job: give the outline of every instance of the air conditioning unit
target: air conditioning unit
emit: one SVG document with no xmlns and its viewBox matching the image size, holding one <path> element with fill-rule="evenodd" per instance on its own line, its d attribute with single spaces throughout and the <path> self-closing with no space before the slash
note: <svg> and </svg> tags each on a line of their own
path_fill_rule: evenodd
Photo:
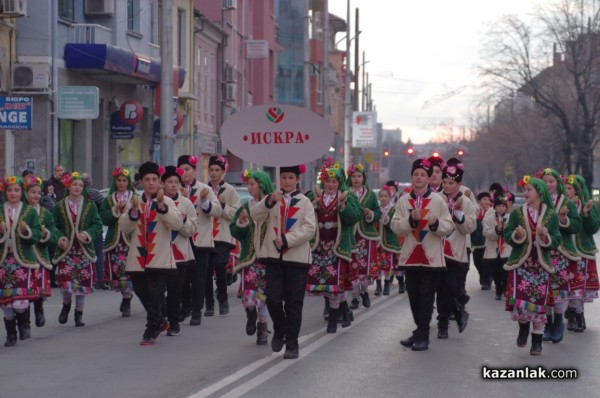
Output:
<svg viewBox="0 0 600 398">
<path fill-rule="evenodd" d="M 26 0 L 1 0 L 2 9 L 0 13 L 0 17 L 12 17 L 10 18 L 19 17 L 25 17 L 27 14 L 27 4 Z"/>
<path fill-rule="evenodd" d="M 112 16 L 114 13 L 114 0 L 85 0 L 85 6 L 84 11 L 86 15 L 108 15 Z"/>
<path fill-rule="evenodd" d="M 226 102 L 233 102 L 236 100 L 237 88 L 236 84 L 234 83 L 227 83 L 223 85 L 223 101 Z"/>
<path fill-rule="evenodd" d="M 50 81 L 49 64 L 39 63 L 41 64 L 13 64 L 11 72 L 11 86 L 12 90 L 19 89 L 32 89 L 41 90 L 49 88 Z"/>
<path fill-rule="evenodd" d="M 237 73 L 236 69 L 232 66 L 230 65 L 226 65 L 224 69 L 223 80 L 225 82 L 236 82 L 237 80 Z"/>
<path fill-rule="evenodd" d="M 222 9 L 232 10 L 237 8 L 237 0 L 222 0 Z"/>
</svg>

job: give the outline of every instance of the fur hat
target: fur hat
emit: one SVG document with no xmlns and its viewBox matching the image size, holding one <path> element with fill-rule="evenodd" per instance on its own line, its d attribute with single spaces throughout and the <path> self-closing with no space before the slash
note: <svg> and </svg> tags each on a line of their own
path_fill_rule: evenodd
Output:
<svg viewBox="0 0 600 398">
<path fill-rule="evenodd" d="M 225 157 L 224 157 L 220 155 L 214 155 L 209 158 L 209 167 L 213 165 L 216 165 L 220 167 L 225 171 L 229 170 L 228 169 L 228 163 Z"/>
<path fill-rule="evenodd" d="M 304 174 L 306 170 L 306 166 L 303 164 L 299 165 L 293 166 L 286 166 L 280 167 L 280 174 L 283 173 L 288 172 L 296 174 L 298 177 L 300 174 Z"/>
<path fill-rule="evenodd" d="M 420 158 L 422 159 L 417 159 L 412 163 L 411 172 L 411 176 L 416 169 L 421 169 L 425 170 L 428 176 L 431 177 L 433 173 L 433 164 L 426 158 Z"/>
<path fill-rule="evenodd" d="M 457 182 L 461 184 L 464 172 L 463 168 L 462 163 L 457 164 L 453 164 L 447 163 L 445 167 L 443 168 L 442 173 L 442 179 L 448 178 Z"/>
<path fill-rule="evenodd" d="M 197 164 L 198 160 L 195 156 L 191 155 L 183 155 L 178 158 L 177 163 L 177 167 L 179 167 L 184 164 L 189 164 L 192 168 L 196 169 Z"/>
<path fill-rule="evenodd" d="M 139 175 L 142 180 L 144 176 L 148 174 L 155 174 L 160 177 L 159 169 L 159 165 L 153 162 L 149 161 L 148 161 L 144 163 L 139 167 Z"/>
<path fill-rule="evenodd" d="M 479 201 L 485 197 L 491 199 L 491 194 L 490 196 L 489 192 L 483 191 L 484 192 L 480 192 L 477 196 L 477 201 Z"/>
<path fill-rule="evenodd" d="M 444 168 L 445 164 L 444 159 L 439 156 L 432 156 L 428 158 L 428 159 L 432 166 L 432 167 L 436 166 L 442 169 Z"/>
<path fill-rule="evenodd" d="M 181 168 L 170 165 L 165 167 L 164 168 L 164 172 L 161 176 L 161 181 L 164 182 L 169 178 L 174 176 L 178 177 L 180 184 L 181 182 L 181 176 L 182 176 L 184 172 Z"/>
</svg>

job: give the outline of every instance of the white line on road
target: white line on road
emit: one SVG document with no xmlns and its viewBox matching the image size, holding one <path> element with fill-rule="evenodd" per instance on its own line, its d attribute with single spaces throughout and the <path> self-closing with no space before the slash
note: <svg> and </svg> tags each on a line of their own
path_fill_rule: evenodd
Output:
<svg viewBox="0 0 600 398">
<path fill-rule="evenodd" d="M 299 359 L 295 360 L 285 360 L 257 375 L 247 382 L 242 384 L 221 397 L 224 398 L 238 398 L 266 381 L 267 381 L 318 349 L 341 334 L 351 329 L 345 328 L 339 328 L 336 334 L 327 334 L 320 338 L 301 350 Z M 232 384 L 261 367 L 281 357 L 281 353 L 272 353 L 272 354 L 260 360 L 254 362 L 241 369 L 227 377 L 189 396 L 189 398 L 205 398 Z M 373 305 L 374 308 L 367 310 L 352 323 L 353 326 L 357 325 L 391 305 L 396 303 L 407 295 L 398 295 L 390 299 L 386 300 L 380 304 Z M 317 334 L 322 333 L 323 329 L 318 330 L 300 338 L 299 344 L 311 338 Z"/>
</svg>

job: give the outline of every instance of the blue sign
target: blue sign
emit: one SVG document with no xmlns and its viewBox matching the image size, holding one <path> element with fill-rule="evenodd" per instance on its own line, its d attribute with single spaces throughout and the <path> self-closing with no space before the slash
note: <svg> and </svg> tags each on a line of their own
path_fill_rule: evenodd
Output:
<svg viewBox="0 0 600 398">
<path fill-rule="evenodd" d="M 110 125 L 111 137 L 113 139 L 133 139 L 136 125 L 125 124 L 120 117 L 118 111 L 111 113 Z"/>
<path fill-rule="evenodd" d="M 0 129 L 17 130 L 32 130 L 32 114 L 33 102 L 32 97 L 14 96 L 0 96 Z"/>
</svg>

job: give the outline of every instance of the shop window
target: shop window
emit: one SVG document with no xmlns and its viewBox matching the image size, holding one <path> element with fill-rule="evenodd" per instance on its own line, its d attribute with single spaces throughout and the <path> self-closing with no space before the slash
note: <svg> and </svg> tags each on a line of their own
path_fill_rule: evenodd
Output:
<svg viewBox="0 0 600 398">
<path fill-rule="evenodd" d="M 74 19 L 74 0 L 59 0 L 58 3 L 58 13 L 59 17 L 73 21 Z"/>
</svg>

